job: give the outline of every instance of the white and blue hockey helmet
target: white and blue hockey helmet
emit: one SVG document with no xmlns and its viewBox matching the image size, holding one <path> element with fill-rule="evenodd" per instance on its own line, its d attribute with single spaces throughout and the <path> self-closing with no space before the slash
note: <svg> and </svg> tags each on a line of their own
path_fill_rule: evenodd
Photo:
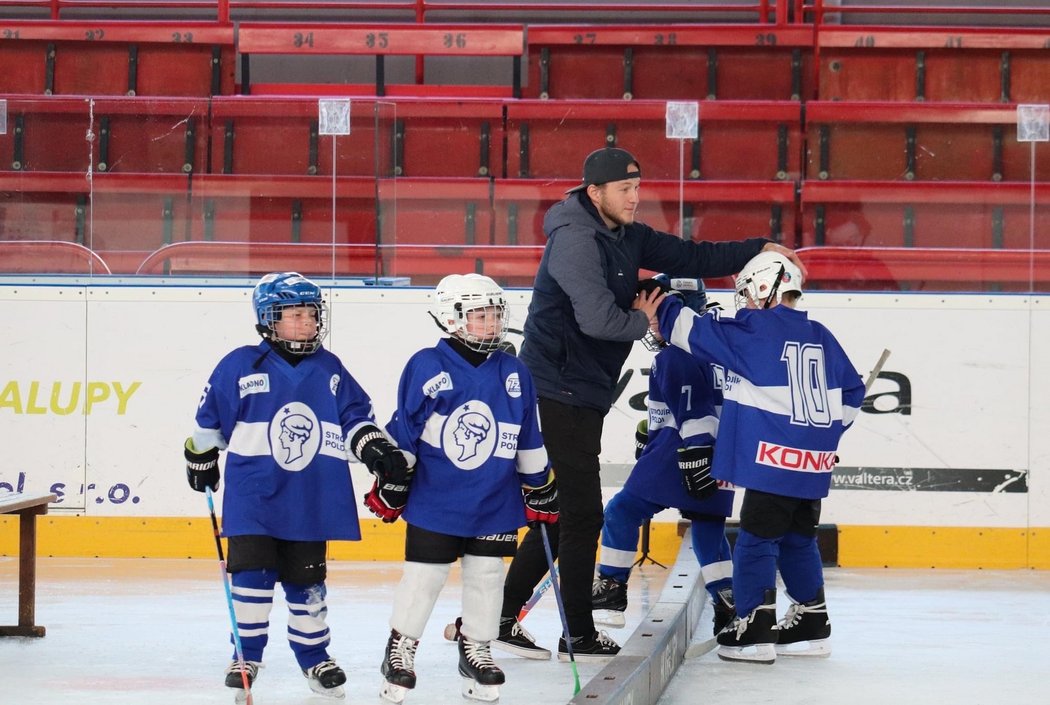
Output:
<svg viewBox="0 0 1050 705">
<path fill-rule="evenodd" d="M 749 299 L 760 308 L 767 308 L 779 304 L 781 295 L 787 292 L 796 292 L 801 295 L 802 275 L 800 270 L 788 257 L 776 252 L 766 251 L 758 254 L 745 264 L 735 279 L 735 292 L 734 303 L 737 310 L 747 309 Z"/>
<path fill-rule="evenodd" d="M 265 338 L 272 341 L 285 350 L 293 354 L 306 355 L 313 353 L 319 348 L 327 334 L 327 306 L 323 299 L 320 287 L 297 272 L 277 272 L 263 276 L 255 286 L 252 297 L 252 304 L 256 315 L 257 331 Z M 308 341 L 282 339 L 276 332 L 276 326 L 286 309 L 300 306 L 312 307 L 317 323 L 317 334 Z"/>
<path fill-rule="evenodd" d="M 456 274 L 445 276 L 437 285 L 430 314 L 443 331 L 456 338 L 469 348 L 478 352 L 489 353 L 498 349 L 506 337 L 507 305 L 503 289 L 491 278 L 479 274 L 472 273 L 464 275 Z M 493 307 L 500 324 L 492 336 L 481 337 L 468 331 L 467 314 L 471 311 Z"/>
</svg>

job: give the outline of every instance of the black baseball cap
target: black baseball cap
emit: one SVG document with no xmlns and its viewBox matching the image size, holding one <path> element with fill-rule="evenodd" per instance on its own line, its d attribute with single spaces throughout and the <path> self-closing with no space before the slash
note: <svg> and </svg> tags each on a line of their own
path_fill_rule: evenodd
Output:
<svg viewBox="0 0 1050 705">
<path fill-rule="evenodd" d="M 567 195 L 584 190 L 588 185 L 598 185 L 642 176 L 640 166 L 637 160 L 626 150 L 610 147 L 597 150 L 588 155 L 583 165 L 583 180 L 581 184 L 567 191 Z M 631 166 L 635 167 L 637 171 L 627 173 Z"/>
</svg>

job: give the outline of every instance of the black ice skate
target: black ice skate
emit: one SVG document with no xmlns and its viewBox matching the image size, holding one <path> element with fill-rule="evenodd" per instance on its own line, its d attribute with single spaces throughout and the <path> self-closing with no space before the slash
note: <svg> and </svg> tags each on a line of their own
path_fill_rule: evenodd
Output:
<svg viewBox="0 0 1050 705">
<path fill-rule="evenodd" d="M 490 643 L 475 641 L 461 635 L 458 643 L 459 653 L 459 672 L 462 677 L 462 693 L 464 697 L 487 702 L 493 702 L 499 699 L 499 686 L 505 682 L 505 674 L 493 661 L 490 649 Z"/>
<path fill-rule="evenodd" d="M 244 689 L 244 680 L 239 661 L 233 660 L 229 666 L 225 669 L 225 683 L 226 687 L 237 689 L 235 696 L 235 702 L 240 703 L 246 702 L 248 694 Z M 250 661 L 244 661 L 244 671 L 247 675 L 249 691 L 253 685 L 257 676 L 261 663 Z"/>
<path fill-rule="evenodd" d="M 620 650 L 620 646 L 603 631 L 597 631 L 588 636 L 578 637 L 572 637 L 572 648 L 573 658 L 578 662 L 603 662 L 615 657 Z M 558 658 L 561 662 L 570 660 L 564 637 L 559 640 Z"/>
<path fill-rule="evenodd" d="M 338 698 L 346 697 L 343 686 L 347 679 L 343 670 L 330 658 L 329 658 L 302 672 L 308 680 L 309 686 L 313 692 L 329 697 Z"/>
<path fill-rule="evenodd" d="M 414 658 L 419 641 L 405 636 L 395 630 L 391 630 L 381 668 L 381 672 L 385 680 L 380 693 L 381 697 L 393 703 L 402 703 L 409 689 L 415 688 L 416 683 L 416 675 L 414 671 Z"/>
<path fill-rule="evenodd" d="M 551 658 L 551 652 L 537 645 L 532 635 L 522 627 L 515 617 L 501 617 L 499 635 L 496 640 L 492 642 L 492 646 L 506 652 L 526 658 L 538 660 L 547 660 Z"/>
<path fill-rule="evenodd" d="M 773 664 L 776 659 L 775 645 L 777 641 L 776 618 L 776 590 L 767 588 L 764 595 L 764 602 L 745 617 L 736 617 L 716 638 L 719 648 L 717 654 L 723 660 Z"/>
<path fill-rule="evenodd" d="M 611 578 L 600 577 L 592 584 L 592 606 L 594 623 L 615 628 L 622 628 L 625 624 L 625 611 L 627 607 L 627 583 Z"/>
<path fill-rule="evenodd" d="M 725 587 L 717 591 L 716 597 L 713 600 L 713 634 L 717 636 L 735 617 L 735 602 L 733 596 L 732 587 Z"/>
<path fill-rule="evenodd" d="M 831 654 L 830 640 L 831 628 L 825 600 L 823 587 L 821 587 L 814 599 L 804 603 L 798 603 L 793 600 L 785 616 L 776 627 L 777 642 L 776 651 L 777 655 L 827 657 Z"/>
</svg>

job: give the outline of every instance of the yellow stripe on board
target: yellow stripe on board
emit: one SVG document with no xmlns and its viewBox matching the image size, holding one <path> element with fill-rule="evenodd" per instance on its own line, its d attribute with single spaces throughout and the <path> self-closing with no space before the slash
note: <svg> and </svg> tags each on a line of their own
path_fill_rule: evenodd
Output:
<svg viewBox="0 0 1050 705">
<path fill-rule="evenodd" d="M 94 517 L 45 515 L 37 518 L 37 556 L 75 557 L 194 558 L 217 559 L 210 518 L 131 517 Z M 378 520 L 361 520 L 362 541 L 334 541 L 329 543 L 329 557 L 334 560 L 400 561 L 404 559 L 404 522 L 385 524 Z M 680 540 L 675 523 L 653 523 L 650 537 L 650 557 L 664 565 L 672 565 L 676 557 Z M 19 525 L 17 516 L 0 516 L 0 556 L 17 556 Z"/>
<path fill-rule="evenodd" d="M 1050 528 L 1008 528 L 849 526 L 838 525 L 838 564 L 844 567 L 995 569 L 1033 568 L 1050 570 Z M 98 517 L 47 515 L 38 517 L 37 555 L 42 556 L 81 557 L 217 558 L 209 518 L 129 517 Z M 330 541 L 329 556 L 334 560 L 403 561 L 404 523 L 385 524 L 377 520 L 361 520 L 363 541 Z M 650 558 L 664 565 L 673 564 L 681 541 L 678 523 L 656 522 L 651 525 Z M 0 516 L 0 556 L 17 556 L 19 525 L 16 516 Z"/>
<path fill-rule="evenodd" d="M 934 568 L 975 569 L 1012 569 L 1021 568 L 1050 569 L 1050 528 L 909 527 L 901 526 L 845 526 L 839 525 L 839 565 L 846 567 Z"/>
</svg>

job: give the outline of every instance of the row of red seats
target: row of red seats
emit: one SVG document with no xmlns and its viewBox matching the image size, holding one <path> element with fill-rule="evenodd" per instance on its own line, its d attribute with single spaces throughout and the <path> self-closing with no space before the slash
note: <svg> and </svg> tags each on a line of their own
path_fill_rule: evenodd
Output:
<svg viewBox="0 0 1050 705">
<path fill-rule="evenodd" d="M 1047 99 L 1044 77 L 1050 72 L 1050 28 L 918 27 L 760 24 L 560 25 L 305 23 L 213 23 L 154 21 L 0 21 L 0 93 L 102 95 L 204 96 L 240 93 L 330 93 L 373 96 L 438 95 L 551 99 L 918 101 L 1010 103 L 1041 102 Z M 314 78 L 257 82 L 252 57 L 279 56 L 281 69 L 302 65 L 310 77 L 336 66 L 341 77 L 322 85 Z M 447 84 L 426 63 L 455 62 Z M 485 86 L 466 79 L 473 74 L 486 76 Z M 241 72 L 239 82 L 234 78 L 238 59 Z"/>
</svg>

